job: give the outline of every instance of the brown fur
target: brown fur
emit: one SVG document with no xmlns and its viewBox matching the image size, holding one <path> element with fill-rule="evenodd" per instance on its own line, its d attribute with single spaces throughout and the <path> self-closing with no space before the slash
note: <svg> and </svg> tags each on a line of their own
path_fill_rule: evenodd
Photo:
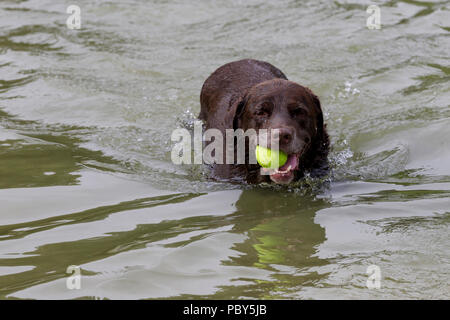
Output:
<svg viewBox="0 0 450 320">
<path fill-rule="evenodd" d="M 307 170 L 313 175 L 323 175 L 328 169 L 327 155 L 329 150 L 329 140 L 323 120 L 323 116 L 319 99 L 313 94 L 311 90 L 287 79 L 283 73 L 269 63 L 250 59 L 246 59 L 229 63 L 219 68 L 207 78 L 202 88 L 200 97 L 201 107 L 199 118 L 205 122 L 205 129 L 215 128 L 220 130 L 225 137 L 225 129 L 280 129 L 280 149 L 288 153 L 301 153 L 299 168 L 295 172 L 295 179 L 301 178 Z M 242 179 L 250 183 L 257 183 L 270 180 L 269 176 L 259 175 L 259 165 L 238 165 L 216 164 L 213 168 L 213 174 L 215 179 Z"/>
</svg>

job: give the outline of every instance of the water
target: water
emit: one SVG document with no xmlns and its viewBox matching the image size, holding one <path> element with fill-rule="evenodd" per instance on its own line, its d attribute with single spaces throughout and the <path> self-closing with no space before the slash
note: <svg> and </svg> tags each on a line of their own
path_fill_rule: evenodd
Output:
<svg viewBox="0 0 450 320">
<path fill-rule="evenodd" d="M 368 30 L 366 8 L 372 1 L 247 1 L 196 0 L 182 1 L 76 1 L 81 8 L 82 30 L 71 30 L 66 27 L 66 9 L 73 1 L 1 1 L 0 7 L 0 298 L 64 299 L 77 298 L 240 298 L 317 299 L 329 298 L 450 299 L 449 277 L 450 167 L 450 72 L 450 1 L 376 1 L 381 9 L 382 30 Z M 221 64 L 245 57 L 269 61 L 287 74 L 288 78 L 310 87 L 321 99 L 333 146 L 333 174 L 326 183 L 309 179 L 288 188 L 241 185 L 209 181 L 199 166 L 174 166 L 170 161 L 170 133 L 177 128 L 190 125 L 198 113 L 200 88 L 207 76 Z M 66 289 L 67 266 L 81 266 L 81 290 Z M 377 265 L 381 273 L 381 289 L 367 289 L 369 265 Z"/>
</svg>

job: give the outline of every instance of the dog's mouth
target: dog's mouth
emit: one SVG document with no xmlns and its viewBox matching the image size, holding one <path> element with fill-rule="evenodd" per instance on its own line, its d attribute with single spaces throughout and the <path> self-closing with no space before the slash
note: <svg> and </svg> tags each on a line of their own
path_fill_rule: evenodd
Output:
<svg viewBox="0 0 450 320">
<path fill-rule="evenodd" d="M 296 153 L 297 154 L 289 154 L 286 163 L 281 167 L 277 169 L 273 169 L 261 168 L 263 174 L 268 175 L 272 181 L 278 184 L 287 184 L 291 182 L 294 178 L 294 173 L 298 168 L 299 164 L 300 154 Z"/>
</svg>

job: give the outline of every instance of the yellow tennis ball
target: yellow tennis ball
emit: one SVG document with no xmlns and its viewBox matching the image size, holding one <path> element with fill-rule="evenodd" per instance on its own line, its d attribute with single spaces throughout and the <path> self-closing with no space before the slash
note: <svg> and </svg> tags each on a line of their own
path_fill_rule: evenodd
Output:
<svg viewBox="0 0 450 320">
<path fill-rule="evenodd" d="M 266 168 L 277 169 L 282 166 L 286 163 L 288 157 L 286 153 L 280 150 L 278 151 L 273 150 L 257 145 L 255 150 L 256 154 L 256 158 L 258 162 L 262 167 Z"/>
</svg>

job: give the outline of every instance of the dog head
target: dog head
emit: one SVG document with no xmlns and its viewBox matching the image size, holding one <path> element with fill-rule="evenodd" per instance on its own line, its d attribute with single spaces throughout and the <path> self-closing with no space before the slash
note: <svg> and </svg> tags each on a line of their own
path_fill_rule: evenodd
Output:
<svg viewBox="0 0 450 320">
<path fill-rule="evenodd" d="M 324 132 L 323 116 L 319 99 L 313 94 L 311 90 L 294 82 L 282 79 L 273 79 L 258 84 L 251 88 L 238 104 L 233 122 L 234 129 L 240 128 L 244 130 L 253 129 L 257 132 L 264 128 L 269 135 L 265 145 L 270 148 L 270 141 L 277 141 L 280 150 L 285 152 L 288 156 L 286 164 L 276 170 L 267 172 L 273 182 L 281 184 L 291 183 L 305 156 L 314 144 L 323 138 Z"/>
</svg>

